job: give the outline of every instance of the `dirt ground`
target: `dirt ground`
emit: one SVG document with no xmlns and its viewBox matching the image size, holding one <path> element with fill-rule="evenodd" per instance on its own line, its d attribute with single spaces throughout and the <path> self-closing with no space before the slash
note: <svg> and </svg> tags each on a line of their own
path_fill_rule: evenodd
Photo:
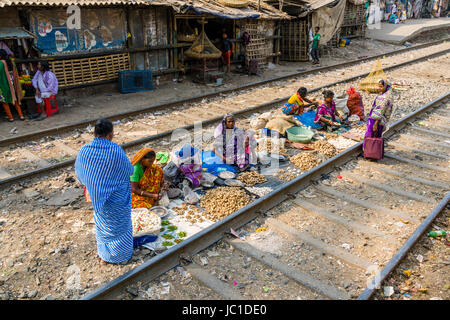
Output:
<svg viewBox="0 0 450 320">
<path fill-rule="evenodd" d="M 127 110 L 136 110 L 146 106 L 155 105 L 171 101 L 214 92 L 228 88 L 238 87 L 245 84 L 284 75 L 297 71 L 310 70 L 314 68 L 309 62 L 294 63 L 281 61 L 279 65 L 274 65 L 274 69 L 267 69 L 259 76 L 249 76 L 245 74 L 233 73 L 224 81 L 224 85 L 218 87 L 193 83 L 188 77 L 181 83 L 170 81 L 160 82 L 159 86 L 155 86 L 154 91 L 126 94 L 122 94 L 117 91 L 88 94 L 81 92 L 78 97 L 71 93 L 65 95 L 62 91 L 58 96 L 60 103 L 60 113 L 42 121 L 31 121 L 27 119 L 23 122 L 19 120 L 9 124 L 5 119 L 0 128 L 0 138 L 4 139 L 16 134 L 24 134 L 42 130 L 48 128 L 62 126 L 85 120 L 90 120 L 109 116 Z M 330 65 L 363 57 L 389 52 L 405 47 L 369 40 L 353 40 L 349 46 L 342 48 L 333 48 L 332 52 L 324 55 L 321 59 L 321 66 Z M 429 41 L 433 38 L 438 38 L 442 36 L 441 32 L 435 31 L 433 37 L 419 38 L 414 43 Z M 13 107 L 11 112 L 15 112 Z"/>
<path fill-rule="evenodd" d="M 429 237 L 428 233 L 433 230 L 449 230 L 450 220 L 450 210 L 446 209 L 419 240 L 414 247 L 381 286 L 372 299 L 379 300 L 450 300 L 450 242 L 447 237 L 435 238 Z M 384 295 L 385 287 L 392 287 L 391 294 Z M 385 293 L 389 292 L 387 288 Z"/>
</svg>

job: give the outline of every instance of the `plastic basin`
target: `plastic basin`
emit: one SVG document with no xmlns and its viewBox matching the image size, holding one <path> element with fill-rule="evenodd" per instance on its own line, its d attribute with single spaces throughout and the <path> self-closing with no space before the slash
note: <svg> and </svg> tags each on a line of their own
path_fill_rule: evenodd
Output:
<svg viewBox="0 0 450 320">
<path fill-rule="evenodd" d="M 314 134 L 312 131 L 302 127 L 296 127 L 296 126 L 290 128 L 286 130 L 288 139 L 293 142 L 309 143 L 311 140 Z"/>
</svg>

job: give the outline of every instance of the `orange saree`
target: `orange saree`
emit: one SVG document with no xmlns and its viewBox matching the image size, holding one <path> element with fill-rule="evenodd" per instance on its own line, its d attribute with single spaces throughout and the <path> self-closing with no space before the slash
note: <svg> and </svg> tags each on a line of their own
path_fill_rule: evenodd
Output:
<svg viewBox="0 0 450 320">
<path fill-rule="evenodd" d="M 143 176 L 139 182 L 139 188 L 145 192 L 147 192 L 155 194 L 159 194 L 162 186 L 164 174 L 163 170 L 157 165 L 152 165 L 152 167 L 146 169 Z M 131 195 L 131 202 L 132 208 L 145 208 L 149 209 L 153 206 L 156 200 L 141 196 L 132 192 Z"/>
</svg>

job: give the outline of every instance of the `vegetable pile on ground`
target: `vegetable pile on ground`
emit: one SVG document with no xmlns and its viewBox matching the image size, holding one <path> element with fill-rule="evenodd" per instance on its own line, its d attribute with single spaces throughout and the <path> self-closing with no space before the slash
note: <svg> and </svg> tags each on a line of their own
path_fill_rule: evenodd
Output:
<svg viewBox="0 0 450 320">
<path fill-rule="evenodd" d="M 306 171 L 311 169 L 321 163 L 321 159 L 316 156 L 316 152 L 302 152 L 294 156 L 290 157 L 290 161 L 297 167 L 301 169 Z"/>
<path fill-rule="evenodd" d="M 207 210 L 209 214 L 213 217 L 213 221 L 216 221 L 226 217 L 227 216 L 251 203 L 250 197 L 245 191 L 240 188 L 236 187 L 219 187 L 214 189 L 208 190 L 205 195 L 202 196 L 200 202 L 201 207 Z"/>
<path fill-rule="evenodd" d="M 254 171 L 249 171 L 242 173 L 237 179 L 242 182 L 247 186 L 253 186 L 257 184 L 263 183 L 267 181 L 267 178 L 260 174 Z"/>
<path fill-rule="evenodd" d="M 324 140 L 319 140 L 321 141 L 315 141 L 311 146 L 313 149 L 324 155 L 328 157 L 332 157 L 336 155 L 338 152 L 336 148 L 330 143 Z"/>
</svg>

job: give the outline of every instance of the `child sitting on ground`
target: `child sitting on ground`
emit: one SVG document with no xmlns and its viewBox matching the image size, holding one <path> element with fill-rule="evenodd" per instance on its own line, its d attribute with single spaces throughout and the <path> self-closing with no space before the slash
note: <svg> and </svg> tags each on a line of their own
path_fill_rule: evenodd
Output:
<svg viewBox="0 0 450 320">
<path fill-rule="evenodd" d="M 311 101 L 310 100 L 306 98 L 307 93 L 307 89 L 304 87 L 300 87 L 296 93 L 296 94 L 292 95 L 288 101 L 282 108 L 282 112 L 287 115 L 300 115 L 304 113 L 302 112 L 306 112 L 310 110 L 308 109 L 304 109 L 313 105 L 319 105 L 315 102 Z M 306 106 L 304 102 L 305 100 L 308 104 Z"/>
</svg>

